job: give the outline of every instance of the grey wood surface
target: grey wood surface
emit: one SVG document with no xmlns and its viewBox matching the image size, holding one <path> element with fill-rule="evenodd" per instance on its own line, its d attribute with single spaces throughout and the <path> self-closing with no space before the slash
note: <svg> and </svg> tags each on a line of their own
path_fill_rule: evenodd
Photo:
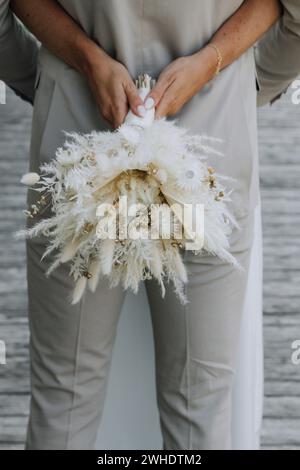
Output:
<svg viewBox="0 0 300 470">
<path fill-rule="evenodd" d="M 300 106 L 293 105 L 288 94 L 272 107 L 267 107 L 259 111 L 259 131 L 264 241 L 264 313 L 265 393 L 262 449 L 300 449 L 300 367 L 291 363 L 291 343 L 296 339 L 300 339 L 300 203 Z M 24 441 L 29 403 L 29 371 L 25 257 L 24 243 L 14 241 L 12 233 L 23 226 L 22 210 L 25 205 L 25 190 L 19 183 L 20 176 L 27 170 L 30 129 L 31 108 L 9 92 L 7 96 L 7 104 L 0 106 L 0 250 L 0 340 L 5 340 L 7 348 L 7 366 L 0 365 L 0 449 L 21 449 Z"/>
<path fill-rule="evenodd" d="M 259 111 L 260 168 L 263 217 L 264 249 L 264 333 L 265 379 L 264 417 L 262 435 L 262 443 L 264 449 L 300 449 L 300 365 L 293 365 L 291 358 L 293 341 L 300 338 L 300 203 L 300 105 L 292 104 L 290 92 L 280 102 L 276 102 L 273 107 L 265 107 Z"/>
</svg>

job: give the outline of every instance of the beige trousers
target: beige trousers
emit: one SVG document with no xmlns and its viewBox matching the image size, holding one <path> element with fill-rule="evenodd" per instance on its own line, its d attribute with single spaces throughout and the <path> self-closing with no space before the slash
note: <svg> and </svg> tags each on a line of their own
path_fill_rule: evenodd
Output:
<svg viewBox="0 0 300 470">
<path fill-rule="evenodd" d="M 186 306 L 182 306 L 175 295 L 171 284 L 167 289 L 166 297 L 162 299 L 159 288 L 155 281 L 145 281 L 150 305 L 154 338 L 157 396 L 164 449 L 183 449 L 231 449 L 231 399 L 241 319 L 245 294 L 250 253 L 252 244 L 254 216 L 251 212 L 239 220 L 241 230 L 235 230 L 231 237 L 231 251 L 238 259 L 244 268 L 243 273 L 213 256 L 196 256 L 189 252 L 185 253 L 184 258 L 189 277 L 187 294 L 190 301 Z M 39 262 L 45 246 L 42 240 L 27 241 L 31 370 L 32 394 L 26 449 L 93 449 L 104 405 L 116 330 L 125 295 L 122 287 L 110 289 L 104 279 L 95 294 L 87 293 L 79 304 L 72 306 L 67 301 L 73 284 L 68 274 L 68 266 L 62 266 L 47 279 L 44 274 L 48 262 Z"/>
</svg>

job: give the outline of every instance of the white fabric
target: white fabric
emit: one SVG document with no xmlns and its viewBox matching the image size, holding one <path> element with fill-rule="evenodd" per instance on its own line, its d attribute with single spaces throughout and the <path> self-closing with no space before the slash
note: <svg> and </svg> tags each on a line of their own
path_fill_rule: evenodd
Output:
<svg viewBox="0 0 300 470">
<path fill-rule="evenodd" d="M 155 395 L 154 354 L 151 324 L 144 286 L 137 296 L 128 294 L 120 319 L 113 357 L 107 396 L 97 442 L 97 449 L 161 449 L 161 436 Z M 256 209 L 255 238 L 252 255 L 247 296 L 242 324 L 238 366 L 235 383 L 233 398 L 233 449 L 259 449 L 259 439 L 262 417 L 263 389 L 262 319 L 262 242 L 260 206 Z"/>
<path fill-rule="evenodd" d="M 233 439 L 233 449 L 248 449 L 252 450 L 259 449 L 260 443 L 260 432 L 262 421 L 263 395 L 263 330 L 262 313 L 263 309 L 262 304 L 262 242 L 261 209 L 259 205 L 256 210 L 254 243 L 252 252 L 247 293 L 244 313 L 241 328 L 241 333 L 240 346 L 238 358 L 238 366 L 235 383 L 233 397 L 233 421 L 232 425 Z"/>
</svg>

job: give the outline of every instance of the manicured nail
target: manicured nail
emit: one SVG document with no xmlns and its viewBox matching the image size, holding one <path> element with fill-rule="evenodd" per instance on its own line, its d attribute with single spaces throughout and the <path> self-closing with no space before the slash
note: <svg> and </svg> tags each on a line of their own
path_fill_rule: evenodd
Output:
<svg viewBox="0 0 300 470">
<path fill-rule="evenodd" d="M 154 102 L 155 103 L 153 98 L 149 97 L 149 99 L 148 97 L 145 103 L 145 107 L 148 111 L 150 109 L 154 106 Z"/>
<path fill-rule="evenodd" d="M 146 115 L 146 110 L 144 106 L 143 105 L 140 105 L 137 107 L 137 111 L 140 116 L 143 117 Z"/>
</svg>

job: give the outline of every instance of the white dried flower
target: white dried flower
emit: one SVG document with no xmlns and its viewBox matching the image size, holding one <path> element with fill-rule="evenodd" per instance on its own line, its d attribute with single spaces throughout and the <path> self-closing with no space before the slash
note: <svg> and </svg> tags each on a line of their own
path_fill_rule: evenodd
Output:
<svg viewBox="0 0 300 470">
<path fill-rule="evenodd" d="M 166 182 L 168 177 L 167 174 L 166 170 L 164 169 L 158 169 L 157 173 L 156 174 L 157 179 L 162 183 L 165 183 Z"/>
<path fill-rule="evenodd" d="M 172 281 L 176 293 L 182 302 L 186 302 L 184 285 L 187 281 L 187 275 L 179 250 L 191 239 L 192 229 L 181 209 L 187 205 L 201 204 L 205 206 L 205 217 L 204 250 L 232 264 L 238 263 L 229 251 L 229 235 L 235 222 L 227 207 L 230 194 L 220 184 L 220 174 L 213 185 L 207 184 L 208 166 L 207 156 L 219 153 L 214 148 L 204 144 L 201 136 L 192 136 L 173 121 L 160 119 L 143 129 L 134 122 L 128 121 L 114 132 L 100 132 L 94 131 L 89 134 L 67 134 L 68 140 L 56 153 L 56 158 L 41 166 L 41 179 L 37 173 L 29 173 L 22 178 L 22 183 L 30 186 L 40 182 L 36 189 L 44 191 L 51 204 L 52 216 L 41 220 L 24 232 L 27 237 L 42 235 L 49 237 L 49 244 L 43 256 L 59 251 L 47 273 L 51 272 L 63 262 L 70 262 L 70 273 L 75 282 L 72 304 L 79 302 L 87 286 L 94 292 L 101 276 L 108 276 L 111 288 L 123 283 L 124 289 L 130 288 L 136 293 L 141 280 L 153 278 L 157 280 L 163 296 L 165 292 L 164 279 Z M 122 196 L 126 196 L 128 210 L 137 203 L 145 207 L 145 212 L 122 217 Z M 133 233 L 140 232 L 142 237 L 130 237 L 130 227 L 137 228 Z M 179 233 L 182 245 L 174 242 Z M 224 197 L 219 198 L 215 196 L 224 193 Z M 103 205 L 108 209 L 103 213 Z"/>
<path fill-rule="evenodd" d="M 20 182 L 25 185 L 29 186 L 33 186 L 40 181 L 40 177 L 37 173 L 33 172 L 29 172 L 31 173 L 24 174 L 21 179 Z"/>
</svg>

